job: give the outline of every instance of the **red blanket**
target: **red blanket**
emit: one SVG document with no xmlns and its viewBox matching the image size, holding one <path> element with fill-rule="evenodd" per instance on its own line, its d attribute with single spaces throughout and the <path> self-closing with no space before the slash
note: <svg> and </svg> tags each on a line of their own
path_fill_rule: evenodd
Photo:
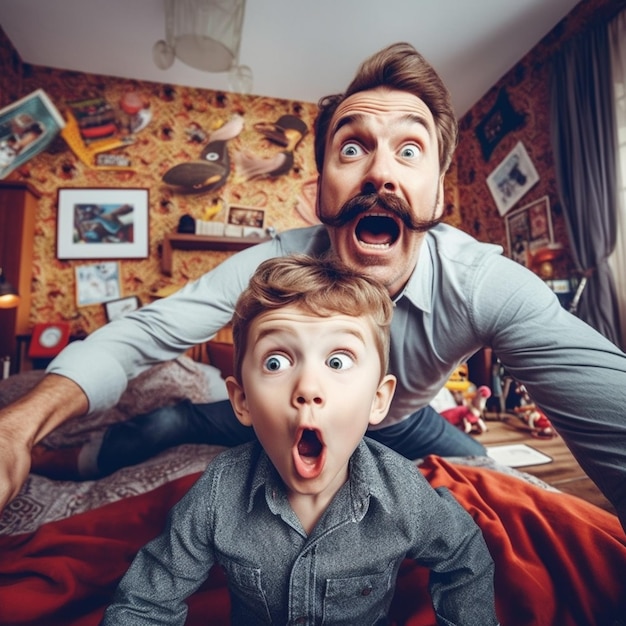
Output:
<svg viewBox="0 0 626 626">
<path fill-rule="evenodd" d="M 433 486 L 447 485 L 481 527 L 496 564 L 497 613 L 503 626 L 610 625 L 626 616 L 626 538 L 616 517 L 575 497 L 550 492 L 489 469 L 453 465 L 433 456 L 420 468 Z M 116 585 L 140 547 L 160 532 L 168 510 L 177 502 L 195 480 L 196 474 L 177 479 L 150 492 L 135 496 L 43 526 L 33 533 L 0 537 L 0 625 L 92 626 L 98 623 Z M 406 560 L 400 571 L 392 616 L 395 623 L 418 626 L 435 624 L 427 588 L 428 571 Z M 228 625 L 229 600 L 223 575 L 216 569 L 204 586 L 190 599 L 189 625 Z"/>
</svg>

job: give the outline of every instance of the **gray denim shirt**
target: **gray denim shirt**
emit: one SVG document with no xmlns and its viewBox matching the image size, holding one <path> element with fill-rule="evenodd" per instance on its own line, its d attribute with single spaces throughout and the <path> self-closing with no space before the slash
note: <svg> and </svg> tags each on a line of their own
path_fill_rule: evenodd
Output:
<svg viewBox="0 0 626 626">
<path fill-rule="evenodd" d="M 413 463 L 368 438 L 362 441 L 350 461 L 350 476 L 309 536 L 289 505 L 282 481 L 257 441 L 221 453 L 171 512 L 165 532 L 142 549 L 121 582 L 103 622 L 105 626 L 149 624 L 183 625 L 188 610 L 184 600 L 200 587 L 213 565 L 220 564 L 226 571 L 231 598 L 232 624 L 262 624 L 353 625 L 386 624 L 400 564 L 406 556 L 431 569 L 429 588 L 439 624 L 483 626 L 497 625 L 493 583 L 494 565 L 478 526 L 445 488 L 434 490 Z"/>
</svg>

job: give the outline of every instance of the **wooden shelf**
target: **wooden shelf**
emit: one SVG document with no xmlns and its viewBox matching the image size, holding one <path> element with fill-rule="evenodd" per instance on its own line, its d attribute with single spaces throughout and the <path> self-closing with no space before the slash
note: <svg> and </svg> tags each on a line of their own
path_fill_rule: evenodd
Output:
<svg viewBox="0 0 626 626">
<path fill-rule="evenodd" d="M 171 276 L 173 265 L 173 249 L 192 250 L 239 251 L 252 246 L 269 240 L 269 237 L 264 238 L 256 237 L 231 237 L 174 233 L 165 235 L 162 247 L 161 269 L 162 273 Z"/>
</svg>

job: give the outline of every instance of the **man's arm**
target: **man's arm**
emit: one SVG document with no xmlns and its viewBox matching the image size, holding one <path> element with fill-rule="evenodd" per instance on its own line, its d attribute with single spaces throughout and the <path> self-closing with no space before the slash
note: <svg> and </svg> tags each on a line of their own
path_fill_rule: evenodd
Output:
<svg viewBox="0 0 626 626">
<path fill-rule="evenodd" d="M 18 493 L 30 470 L 32 446 L 65 421 L 71 418 L 85 413 L 88 408 L 87 397 L 79 386 L 69 379 L 58 375 L 51 374 L 46 376 L 33 390 L 12 404 L 0 411 L 0 511 Z"/>
</svg>

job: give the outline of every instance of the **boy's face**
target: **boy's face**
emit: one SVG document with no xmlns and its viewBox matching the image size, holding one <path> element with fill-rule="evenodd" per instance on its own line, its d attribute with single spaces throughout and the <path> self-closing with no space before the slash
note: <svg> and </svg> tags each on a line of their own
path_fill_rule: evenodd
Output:
<svg viewBox="0 0 626 626">
<path fill-rule="evenodd" d="M 379 423 L 386 415 L 395 387 L 395 377 L 386 375 L 381 381 L 380 360 L 369 318 L 337 314 L 321 318 L 292 305 L 278 310 L 265 312 L 252 321 L 248 334 L 248 349 L 242 361 L 242 385 L 230 377 L 227 381 L 230 397 L 239 420 L 246 425 L 252 425 L 262 445 L 285 483 L 290 498 L 308 496 L 328 502 L 348 477 L 348 461 L 369 425 Z"/>
</svg>

